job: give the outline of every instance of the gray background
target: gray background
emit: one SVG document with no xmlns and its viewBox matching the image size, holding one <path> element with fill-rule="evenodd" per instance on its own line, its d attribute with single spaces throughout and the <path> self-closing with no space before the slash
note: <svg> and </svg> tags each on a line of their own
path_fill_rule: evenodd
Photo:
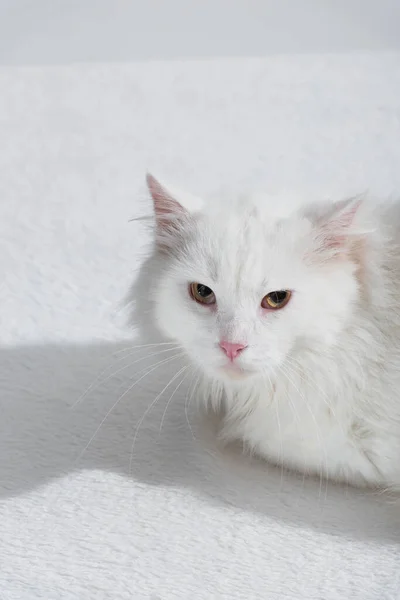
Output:
<svg viewBox="0 0 400 600">
<path fill-rule="evenodd" d="M 129 0 L 0 0 L 0 64 L 45 64 L 99 61 L 130 61 L 134 60 L 234 56 L 258 56 L 273 53 L 298 53 L 349 52 L 359 50 L 384 50 L 400 48 L 400 0 Z"/>
</svg>

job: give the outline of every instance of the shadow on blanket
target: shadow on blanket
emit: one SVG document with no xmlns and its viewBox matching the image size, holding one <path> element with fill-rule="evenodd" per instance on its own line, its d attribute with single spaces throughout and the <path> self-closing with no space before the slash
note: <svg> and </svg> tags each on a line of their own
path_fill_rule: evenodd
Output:
<svg viewBox="0 0 400 600">
<path fill-rule="evenodd" d="M 388 544 L 400 540 L 398 521 L 399 509 L 381 495 L 323 483 L 280 471 L 233 450 L 223 450 L 216 445 L 213 427 L 203 427 L 193 406 L 189 408 L 188 415 L 193 431 L 189 427 L 184 407 L 190 380 L 178 390 L 166 410 L 167 403 L 176 384 L 172 385 L 144 417 L 146 410 L 171 377 L 171 370 L 155 370 L 123 396 L 124 392 L 145 372 L 140 370 L 160 359 L 160 355 L 150 358 L 151 349 L 137 350 L 128 358 L 123 350 L 127 345 L 100 344 L 91 346 L 47 346 L 4 348 L 0 350 L 1 377 L 0 422 L 0 497 L 19 495 L 72 471 L 92 469 L 117 472 L 127 478 L 147 484 L 191 489 L 207 498 L 210 502 L 263 514 L 275 519 L 288 521 L 294 527 L 311 528 L 324 533 L 349 538 L 385 540 Z M 106 366 L 101 380 L 74 406 L 80 396 Z M 132 444 L 136 434 L 136 439 L 132 454 Z"/>
</svg>

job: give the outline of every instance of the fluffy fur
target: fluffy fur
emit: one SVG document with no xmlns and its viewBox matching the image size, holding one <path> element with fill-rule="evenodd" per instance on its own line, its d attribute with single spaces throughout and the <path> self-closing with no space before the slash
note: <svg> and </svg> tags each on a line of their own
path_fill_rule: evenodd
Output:
<svg viewBox="0 0 400 600">
<path fill-rule="evenodd" d="M 399 211 L 396 204 L 375 205 L 364 199 L 353 199 L 335 204 L 294 204 L 267 197 L 233 199 L 208 202 L 174 191 L 148 176 L 148 183 L 155 209 L 155 249 L 148 272 L 153 319 L 163 336 L 180 344 L 193 364 L 199 368 L 203 376 L 198 392 L 199 400 L 225 412 L 223 435 L 229 439 L 239 439 L 258 454 L 279 465 L 360 485 L 395 486 L 400 485 L 400 255 L 397 243 Z M 259 304 L 269 291 L 292 290 L 291 301 L 280 311 L 264 311 Z M 212 307 L 199 305 L 189 296 L 188 285 L 192 282 L 202 283 L 214 291 L 217 303 Z M 219 345 L 221 339 L 244 343 L 248 346 L 231 365 Z"/>
</svg>

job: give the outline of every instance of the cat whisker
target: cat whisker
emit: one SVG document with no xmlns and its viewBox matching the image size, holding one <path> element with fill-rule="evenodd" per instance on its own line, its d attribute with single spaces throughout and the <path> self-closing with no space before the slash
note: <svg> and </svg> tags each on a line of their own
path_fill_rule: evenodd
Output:
<svg viewBox="0 0 400 600">
<path fill-rule="evenodd" d="M 288 393 L 287 398 L 288 402 L 291 409 L 299 427 L 299 432 L 301 428 L 301 420 L 295 405 L 290 396 Z M 303 471 L 302 488 L 304 488 L 305 478 L 305 474 Z M 283 438 L 281 441 L 281 451 L 283 454 Z M 282 467 L 283 469 L 283 465 L 282 463 Z M 268 379 L 270 379 L 269 376 Z"/>
<path fill-rule="evenodd" d="M 307 375 L 307 382 L 314 386 L 315 390 L 321 393 L 323 402 L 324 402 L 329 410 L 335 418 L 337 418 L 333 408 L 329 402 L 329 398 L 328 394 L 324 391 L 310 375 L 311 371 L 303 366 L 299 361 L 292 357 L 286 357 L 286 361 L 289 363 L 292 368 L 296 370 L 299 375 Z"/>
<path fill-rule="evenodd" d="M 113 377 L 131 366 L 149 358 L 151 358 L 160 354 L 176 350 L 181 347 L 178 345 L 171 348 L 165 349 L 151 354 L 147 354 L 134 361 L 127 364 L 113 372 L 103 379 L 101 379 L 102 375 L 110 368 L 110 366 L 106 367 L 95 379 L 80 397 L 76 401 L 70 408 L 73 409 L 77 406 L 86 398 L 88 394 L 99 386 L 105 383 Z M 121 362 L 133 354 L 135 353 L 133 352 L 119 359 L 117 362 Z"/>
<path fill-rule="evenodd" d="M 320 433 L 320 429 L 315 416 L 304 395 L 290 377 L 291 373 L 288 374 L 288 369 L 285 370 L 282 365 L 279 367 L 281 371 L 292 385 L 296 391 L 303 400 L 306 407 L 314 423 L 316 429 L 316 433 L 324 460 L 325 464 L 325 471 L 326 487 L 325 494 L 327 494 L 327 484 L 328 478 L 327 459 L 326 450 L 323 444 L 322 439 Z M 322 469 L 320 469 L 320 483 L 319 498 L 321 498 L 322 489 L 323 473 Z"/>
<path fill-rule="evenodd" d="M 307 381 L 313 386 L 315 390 L 321 394 L 321 398 L 330 413 L 334 418 L 341 429 L 344 434 L 343 427 L 339 418 L 338 418 L 332 405 L 329 401 L 329 397 L 327 393 L 322 389 L 310 375 L 310 370 L 305 368 L 297 361 L 292 357 L 287 357 L 287 361 L 290 363 L 291 367 L 297 370 L 300 375 L 307 374 Z"/>
<path fill-rule="evenodd" d="M 155 405 L 158 401 L 162 395 L 168 388 L 179 376 L 183 372 L 188 368 L 188 366 L 184 366 L 173 376 L 151 403 L 147 408 L 138 423 L 136 427 L 131 449 L 129 465 L 129 473 L 132 474 L 133 460 L 134 454 L 134 450 L 138 434 L 141 426 L 143 422 L 147 415 Z"/>
<path fill-rule="evenodd" d="M 301 420 L 295 404 L 289 394 L 288 397 L 288 402 L 294 415 L 298 425 L 298 432 L 302 431 L 301 430 Z M 302 478 L 302 484 L 301 489 L 304 490 L 306 475 L 305 471 L 303 469 Z"/>
<path fill-rule="evenodd" d="M 163 346 L 170 345 L 179 346 L 181 345 L 175 342 L 155 342 L 157 343 L 152 343 L 137 345 L 129 346 L 125 348 L 119 350 L 113 353 L 112 356 L 116 356 L 131 350 L 143 349 L 144 348 L 158 346 Z"/>
<path fill-rule="evenodd" d="M 279 440 L 280 448 L 279 460 L 281 468 L 280 491 L 282 494 L 283 484 L 284 472 L 283 449 L 283 440 L 282 431 L 279 413 L 279 409 L 278 402 L 272 402 L 275 406 L 276 416 L 278 427 Z M 274 388 L 270 377 L 266 372 L 266 374 L 272 393 Z"/>
<path fill-rule="evenodd" d="M 190 423 L 189 416 L 188 412 L 197 387 L 199 383 L 201 375 L 201 371 L 193 385 L 192 390 L 188 389 L 188 392 L 185 399 L 184 406 L 185 415 L 188 426 L 190 431 L 192 435 L 193 440 L 196 441 L 196 438 L 194 434 L 193 429 Z M 193 379 L 197 371 L 195 369 Z M 189 396 L 190 393 L 190 398 Z"/>
<path fill-rule="evenodd" d="M 174 356 L 159 362 L 152 366 L 153 367 L 149 370 L 132 384 L 128 388 L 123 394 L 118 397 L 106 414 L 90 439 L 81 452 L 76 461 L 76 463 L 79 463 L 85 453 L 107 419 L 122 399 L 141 381 L 148 375 L 157 369 L 158 367 L 184 355 L 184 353 L 181 353 Z"/>
<path fill-rule="evenodd" d="M 188 372 L 178 384 L 175 388 L 170 397 L 167 403 L 161 419 L 159 432 L 161 433 L 163 425 L 167 410 L 171 402 L 177 391 L 187 378 L 190 374 Z M 188 368 L 190 367 L 186 367 L 186 369 Z"/>
<path fill-rule="evenodd" d="M 154 215 L 143 215 L 145 216 L 134 217 L 128 220 L 128 222 L 132 222 L 149 221 L 151 222 L 154 221 Z"/>
</svg>

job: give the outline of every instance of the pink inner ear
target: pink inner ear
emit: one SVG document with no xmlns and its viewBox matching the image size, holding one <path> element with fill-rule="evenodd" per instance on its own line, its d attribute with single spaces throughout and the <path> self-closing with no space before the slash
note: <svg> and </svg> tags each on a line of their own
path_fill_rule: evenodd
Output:
<svg viewBox="0 0 400 600">
<path fill-rule="evenodd" d="M 168 216 L 181 215 L 185 213 L 185 210 L 151 174 L 147 174 L 146 178 L 148 187 L 153 200 L 155 213 L 157 217 L 162 219 L 163 217 Z"/>
<path fill-rule="evenodd" d="M 338 235 L 328 234 L 324 236 L 324 241 L 323 246 L 326 248 L 337 249 L 343 247 L 345 243 L 346 237 L 347 236 L 342 235 Z"/>
<path fill-rule="evenodd" d="M 323 242 L 323 246 L 326 248 L 336 249 L 341 248 L 345 245 L 348 235 L 348 231 L 352 224 L 355 216 L 360 206 L 362 201 L 360 200 L 355 202 L 353 201 L 350 206 L 342 211 L 333 215 L 330 220 L 322 225 L 321 230 Z"/>
</svg>

